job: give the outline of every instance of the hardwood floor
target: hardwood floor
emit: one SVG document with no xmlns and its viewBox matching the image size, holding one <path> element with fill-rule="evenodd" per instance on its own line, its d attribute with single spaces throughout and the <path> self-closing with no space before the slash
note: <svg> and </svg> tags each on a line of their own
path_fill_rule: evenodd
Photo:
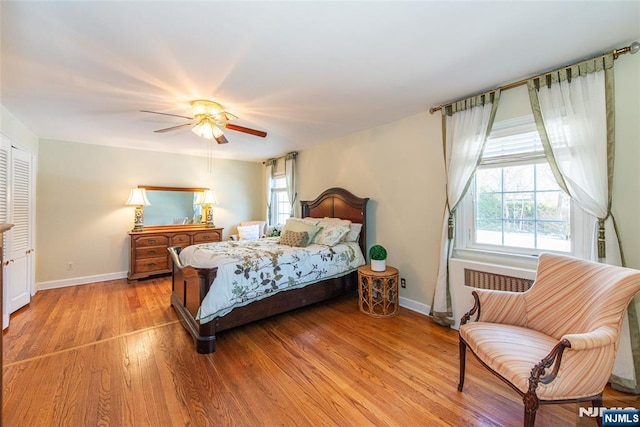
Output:
<svg viewBox="0 0 640 427">
<path fill-rule="evenodd" d="M 467 359 L 467 374 L 464 393 L 457 392 L 458 364 L 457 332 L 437 325 L 427 317 L 401 308 L 397 318 L 377 319 L 358 312 L 356 296 L 334 300 L 221 333 L 217 341 L 217 352 L 208 356 L 196 353 L 191 339 L 169 306 L 170 279 L 164 278 L 130 284 L 122 280 L 38 292 L 29 306 L 12 315 L 10 326 L 4 333 L 3 421 L 5 426 L 180 426 L 184 425 L 295 426 L 438 425 L 521 426 L 523 407 L 518 394 L 486 370 L 470 354 Z M 538 413 L 537 426 L 596 425 L 592 419 L 579 419 L 576 404 L 542 406 Z M 640 407 L 637 398 L 606 388 L 605 404 Z"/>
</svg>

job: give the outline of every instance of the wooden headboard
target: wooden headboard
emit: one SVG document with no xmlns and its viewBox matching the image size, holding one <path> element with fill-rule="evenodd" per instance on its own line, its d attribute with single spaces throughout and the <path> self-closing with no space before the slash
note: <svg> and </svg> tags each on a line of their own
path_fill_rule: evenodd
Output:
<svg viewBox="0 0 640 427">
<path fill-rule="evenodd" d="M 359 223 L 363 224 L 360 234 L 359 240 L 359 244 L 365 257 L 367 248 L 366 241 L 366 208 L 369 198 L 361 198 L 354 195 L 348 191 L 342 188 L 330 188 L 318 196 L 315 200 L 309 201 L 301 201 L 302 217 L 312 217 L 319 218 L 328 217 L 339 218 L 349 220 L 353 223 Z"/>
</svg>

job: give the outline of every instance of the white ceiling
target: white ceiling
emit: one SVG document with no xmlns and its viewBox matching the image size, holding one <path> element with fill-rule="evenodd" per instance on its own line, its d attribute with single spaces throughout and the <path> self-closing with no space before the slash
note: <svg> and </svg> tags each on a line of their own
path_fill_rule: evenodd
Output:
<svg viewBox="0 0 640 427">
<path fill-rule="evenodd" d="M 216 157 L 258 161 L 427 111 L 429 107 L 485 90 L 640 40 L 640 1 L 255 1 L 138 1 L 134 2 L 46 1 L 0 1 L 1 27 L 0 103 L 40 138 L 201 155 L 207 154 L 207 143 L 186 129 L 160 135 L 153 130 L 185 123 L 182 119 L 142 113 L 141 109 L 191 116 L 189 101 L 196 99 L 215 99 L 240 118 L 235 123 L 269 132 L 265 139 L 226 130 L 230 144 L 214 147 Z"/>
</svg>

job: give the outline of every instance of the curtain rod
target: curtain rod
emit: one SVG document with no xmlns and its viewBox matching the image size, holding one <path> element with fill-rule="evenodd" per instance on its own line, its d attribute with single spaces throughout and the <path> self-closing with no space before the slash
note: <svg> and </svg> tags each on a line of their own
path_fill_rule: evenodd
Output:
<svg viewBox="0 0 640 427">
<path fill-rule="evenodd" d="M 617 59 L 621 55 L 628 53 L 635 54 L 640 50 L 640 42 L 636 41 L 630 45 L 623 48 L 618 49 L 614 49 L 612 52 L 614 60 Z M 502 91 L 514 88 L 526 84 L 531 77 L 501 86 L 493 90 L 498 90 Z M 435 112 L 440 110 L 451 105 L 455 102 L 454 102 L 433 107 L 429 109 L 430 114 L 434 114 Z M 597 58 L 602 55 L 597 55 L 589 59 Z M 568 67 L 571 65 L 567 65 L 564 67 Z M 558 68 L 564 68 L 563 66 Z"/>
<path fill-rule="evenodd" d="M 267 160 L 262 162 L 262 164 L 265 164 L 270 161 L 276 161 L 280 159 L 286 158 L 290 156 L 294 157 L 293 158 L 297 157 L 298 153 L 299 152 L 295 151 L 286 154 L 280 157 L 268 159 Z"/>
</svg>

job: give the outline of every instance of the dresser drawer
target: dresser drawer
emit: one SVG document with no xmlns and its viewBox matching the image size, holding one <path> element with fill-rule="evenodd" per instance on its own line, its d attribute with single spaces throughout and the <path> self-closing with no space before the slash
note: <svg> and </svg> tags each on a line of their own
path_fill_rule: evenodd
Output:
<svg viewBox="0 0 640 427">
<path fill-rule="evenodd" d="M 150 272 L 159 272 L 169 269 L 168 264 L 168 256 L 163 257 L 151 258 L 140 259 L 135 261 L 135 269 L 137 273 Z"/>
<path fill-rule="evenodd" d="M 191 241 L 191 237 L 187 234 L 177 234 L 171 237 L 171 246 L 187 246 L 189 245 Z"/>
<path fill-rule="evenodd" d="M 157 258 L 164 256 L 168 256 L 167 246 L 151 246 L 149 247 L 139 247 L 135 249 L 135 255 L 136 259 Z"/>
<path fill-rule="evenodd" d="M 135 240 L 135 247 L 152 246 L 163 246 L 168 247 L 169 240 L 167 236 L 149 236 L 147 237 L 140 237 Z"/>
<path fill-rule="evenodd" d="M 193 238 L 193 244 L 201 243 L 221 241 L 221 235 L 219 231 L 212 230 L 210 231 L 203 231 L 194 233 Z"/>
</svg>

